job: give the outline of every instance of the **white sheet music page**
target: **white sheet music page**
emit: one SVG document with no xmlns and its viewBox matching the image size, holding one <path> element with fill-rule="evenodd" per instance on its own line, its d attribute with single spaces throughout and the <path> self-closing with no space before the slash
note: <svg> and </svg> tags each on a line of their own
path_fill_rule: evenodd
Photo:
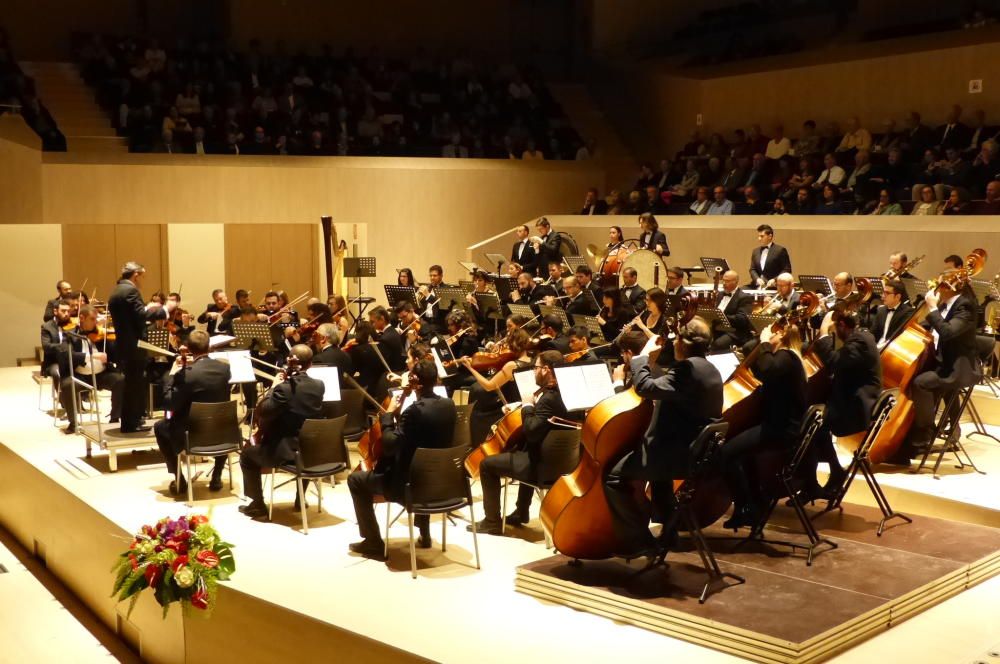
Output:
<svg viewBox="0 0 1000 664">
<path fill-rule="evenodd" d="M 538 387 L 534 377 L 534 369 L 525 369 L 527 370 L 515 371 L 513 375 L 520 397 L 520 401 L 526 401 L 528 397 L 534 394 Z"/>
<path fill-rule="evenodd" d="M 340 387 L 340 371 L 338 367 L 334 366 L 313 366 L 306 370 L 306 374 L 311 377 L 321 381 L 324 385 L 324 402 L 336 402 L 341 400 Z"/>
<path fill-rule="evenodd" d="M 230 375 L 229 383 L 233 384 L 240 383 L 251 383 L 256 382 L 256 377 L 254 373 L 249 350 L 241 350 L 243 351 L 212 352 L 208 354 L 210 358 L 227 363 L 229 365 Z"/>
<path fill-rule="evenodd" d="M 729 379 L 739 366 L 740 362 L 735 353 L 726 353 L 722 354 L 710 355 L 705 357 L 719 372 L 724 382 Z"/>
<path fill-rule="evenodd" d="M 614 395 L 614 390 L 610 373 L 604 363 L 573 365 L 555 368 L 556 379 L 559 385 L 561 398 L 568 411 L 579 411 L 591 408 L 601 401 Z"/>
</svg>

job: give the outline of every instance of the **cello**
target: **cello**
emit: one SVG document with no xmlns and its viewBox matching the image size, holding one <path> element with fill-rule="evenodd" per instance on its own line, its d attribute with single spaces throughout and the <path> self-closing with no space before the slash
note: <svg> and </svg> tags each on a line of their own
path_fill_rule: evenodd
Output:
<svg viewBox="0 0 1000 664">
<path fill-rule="evenodd" d="M 912 425 L 914 417 L 913 402 L 910 396 L 910 386 L 932 350 L 933 336 L 921 324 L 929 313 L 928 305 L 923 301 L 901 331 L 882 351 L 880 356 L 884 389 L 898 387 L 900 391 L 898 398 L 869 452 L 869 459 L 876 464 L 881 463 L 893 456 L 904 441 Z M 957 292 L 962 290 L 970 278 L 978 274 L 984 268 L 987 258 L 987 251 L 977 247 L 967 256 L 963 267 L 941 274 L 938 279 L 927 282 L 930 288 L 935 291 L 941 284 L 946 284 Z M 865 432 L 837 439 L 850 449 L 856 449 L 863 441 Z"/>
<path fill-rule="evenodd" d="M 493 430 L 483 443 L 469 453 L 464 462 L 464 466 L 472 479 L 478 478 L 481 463 L 488 457 L 507 451 L 517 449 L 523 444 L 524 438 L 522 411 L 522 405 L 518 406 L 506 413 L 502 419 L 493 426 Z M 542 389 L 540 387 L 534 394 L 535 398 L 541 393 Z"/>
<path fill-rule="evenodd" d="M 556 550 L 575 559 L 602 559 L 610 557 L 624 548 L 616 534 L 604 487 L 604 479 L 610 469 L 633 449 L 650 424 L 653 411 L 652 402 L 639 396 L 634 387 L 601 401 L 588 412 L 581 431 L 582 447 L 579 464 L 572 473 L 560 477 L 546 494 L 541 506 L 540 518 Z M 675 319 L 669 322 L 674 331 L 694 318 L 697 303 L 692 293 L 683 297 Z"/>
</svg>

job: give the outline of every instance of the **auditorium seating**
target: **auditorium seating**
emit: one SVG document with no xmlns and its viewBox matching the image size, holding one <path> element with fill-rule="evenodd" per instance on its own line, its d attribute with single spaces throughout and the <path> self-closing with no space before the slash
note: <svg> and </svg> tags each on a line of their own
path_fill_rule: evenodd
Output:
<svg viewBox="0 0 1000 664">
<path fill-rule="evenodd" d="M 84 78 L 92 85 L 120 134 L 129 138 L 131 151 L 273 154 L 573 159 L 582 143 L 536 70 L 529 68 L 497 67 L 462 57 L 447 60 L 416 52 L 407 60 L 387 58 L 376 52 L 361 55 L 348 48 L 342 54 L 325 45 L 319 54 L 285 53 L 279 43 L 270 51 L 254 40 L 245 52 L 234 52 L 217 40 L 164 46 L 154 40 L 94 35 L 76 35 L 73 48 Z"/>
<path fill-rule="evenodd" d="M 66 142 L 55 121 L 43 103 L 37 96 L 33 79 L 27 76 L 18 64 L 10 44 L 6 30 L 0 27 L 0 116 L 4 113 L 20 113 L 26 122 L 41 138 L 43 150 L 64 151 L 66 147 Z"/>
</svg>

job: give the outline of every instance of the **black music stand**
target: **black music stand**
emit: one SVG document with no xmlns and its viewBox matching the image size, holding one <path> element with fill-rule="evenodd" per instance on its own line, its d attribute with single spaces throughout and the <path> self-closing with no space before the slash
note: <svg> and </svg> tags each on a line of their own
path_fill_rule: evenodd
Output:
<svg viewBox="0 0 1000 664">
<path fill-rule="evenodd" d="M 564 331 L 570 327 L 570 321 L 564 309 L 560 307 L 555 306 L 539 305 L 539 310 L 542 318 L 551 314 L 557 316 L 562 320 Z"/>
<path fill-rule="evenodd" d="M 823 295 L 829 295 L 833 293 L 832 285 L 829 278 L 823 275 L 798 275 L 801 290 L 813 292 Z"/>
<path fill-rule="evenodd" d="M 780 318 L 775 315 L 764 315 L 755 313 L 750 315 L 749 320 L 758 336 L 763 329 L 770 326 Z"/>
<path fill-rule="evenodd" d="M 361 278 L 366 277 L 375 277 L 377 272 L 376 267 L 376 257 L 344 257 L 344 278 L 355 279 L 358 296 L 362 296 Z M 364 310 L 370 302 L 362 302 L 358 299 L 358 313 L 356 320 L 361 318 Z"/>
<path fill-rule="evenodd" d="M 148 328 L 146 332 L 146 339 L 147 343 L 163 350 L 169 353 L 173 353 L 169 344 L 169 330 L 165 328 Z M 147 350 L 147 352 L 159 356 L 153 351 Z"/>
<path fill-rule="evenodd" d="M 681 270 L 686 274 L 688 285 L 691 285 L 692 281 L 692 277 L 693 273 L 698 272 L 707 272 L 703 266 L 688 266 L 686 267 L 678 267 L 677 269 Z"/>
<path fill-rule="evenodd" d="M 526 320 L 530 320 L 535 317 L 535 313 L 531 306 L 532 305 L 521 303 L 512 303 L 507 305 L 511 315 L 518 315 L 523 316 Z"/>
<path fill-rule="evenodd" d="M 449 311 L 455 306 L 461 306 L 466 303 L 465 297 L 466 291 L 459 287 L 449 286 L 440 286 L 434 291 L 438 298 L 434 304 L 442 311 Z"/>
<path fill-rule="evenodd" d="M 242 348 L 251 349 L 256 345 L 255 350 L 264 353 L 273 352 L 275 349 L 269 325 L 263 322 L 232 321 L 233 334 Z"/>
<path fill-rule="evenodd" d="M 385 284 L 384 289 L 389 306 L 394 308 L 399 302 L 410 302 L 415 308 L 417 305 L 415 293 L 415 288 L 408 286 L 391 285 Z"/>
<path fill-rule="evenodd" d="M 517 290 L 517 284 L 515 279 L 509 276 L 503 275 L 494 278 L 494 283 L 498 296 L 502 302 L 511 302 L 511 293 L 515 290 Z"/>
<path fill-rule="evenodd" d="M 705 320 L 711 329 L 718 329 L 729 330 L 733 329 L 730 322 L 723 312 L 716 308 L 708 307 L 699 307 L 697 310 L 697 315 Z"/>
<path fill-rule="evenodd" d="M 571 274 L 575 274 L 577 269 L 582 266 L 587 267 L 587 259 L 583 256 L 575 255 L 573 256 L 564 256 L 563 261 L 569 269 Z"/>
<path fill-rule="evenodd" d="M 496 265 L 497 272 L 498 274 L 502 272 L 502 266 L 507 262 L 507 258 L 503 254 L 489 253 L 485 253 L 484 255 L 491 264 Z"/>
<path fill-rule="evenodd" d="M 468 280 L 458 280 L 458 288 L 465 293 L 469 293 L 475 291 L 475 285 L 474 281 Z"/>
<path fill-rule="evenodd" d="M 871 285 L 872 289 L 872 299 L 877 299 L 882 300 L 884 295 L 884 283 L 881 276 L 873 276 L 869 277 L 865 277 Z"/>
<path fill-rule="evenodd" d="M 603 334 L 603 330 L 598 322 L 596 317 L 590 316 L 576 315 L 573 322 L 577 325 L 584 325 L 590 334 L 590 341 L 597 341 L 597 345 L 605 344 L 607 341 Z"/>
<path fill-rule="evenodd" d="M 713 257 L 701 257 L 700 260 L 703 269 L 711 281 L 714 281 L 714 276 L 717 267 L 721 267 L 721 274 L 723 274 L 731 269 L 726 259 Z M 689 284 L 690 282 L 690 273 L 689 276 Z"/>
</svg>

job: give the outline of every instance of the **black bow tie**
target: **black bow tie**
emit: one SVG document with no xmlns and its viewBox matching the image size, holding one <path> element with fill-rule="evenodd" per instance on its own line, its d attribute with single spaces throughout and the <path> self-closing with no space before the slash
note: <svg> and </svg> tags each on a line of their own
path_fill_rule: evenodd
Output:
<svg viewBox="0 0 1000 664">
<path fill-rule="evenodd" d="M 887 311 L 890 313 L 892 313 L 896 311 L 896 309 L 894 308 L 889 308 Z"/>
</svg>

